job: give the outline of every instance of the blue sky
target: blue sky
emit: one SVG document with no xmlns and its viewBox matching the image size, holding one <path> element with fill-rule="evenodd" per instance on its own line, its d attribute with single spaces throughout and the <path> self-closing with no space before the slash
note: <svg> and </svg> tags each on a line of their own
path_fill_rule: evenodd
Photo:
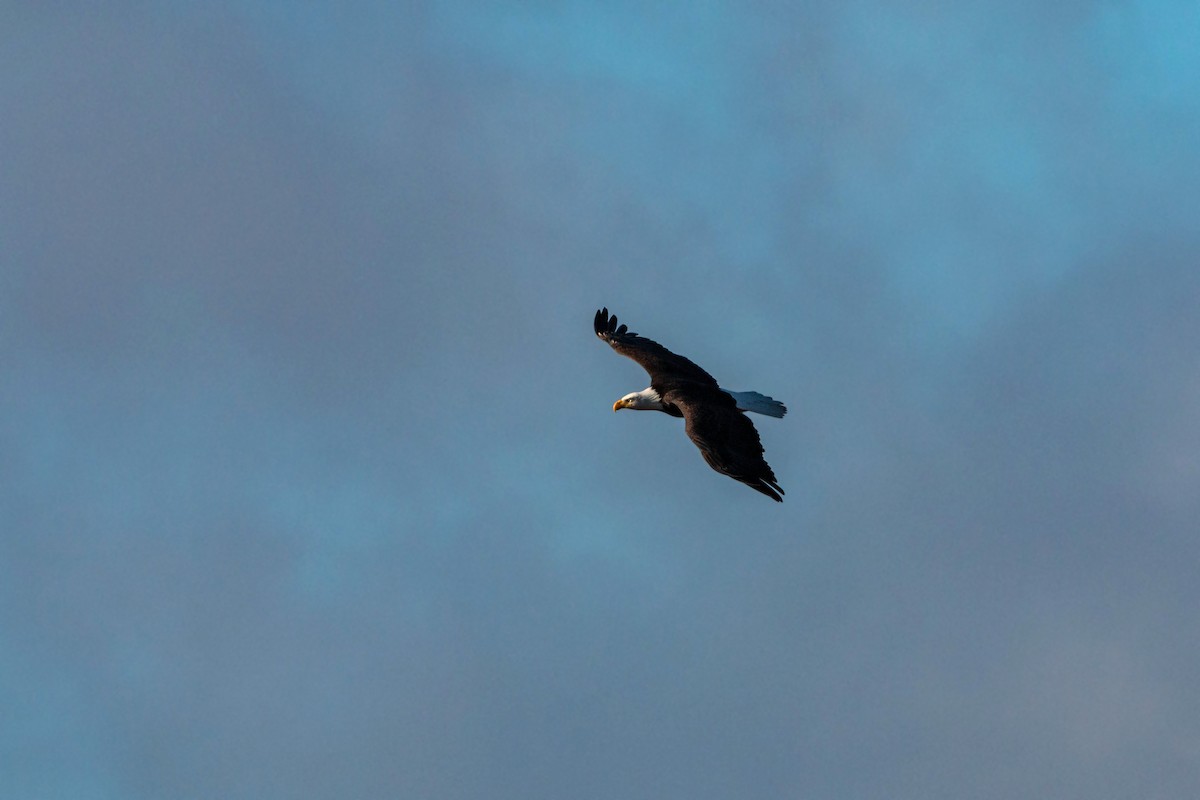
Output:
<svg viewBox="0 0 1200 800">
<path fill-rule="evenodd" d="M 1193 47 L 1200 17 L 1186 2 L 696 3 L 681 11 L 630 3 L 410 4 L 228 3 L 46 4 L 0 9 L 0 404 L 0 794 L 12 798 L 321 797 L 1178 798 L 1200 786 L 1196 520 L 1200 514 L 1200 270 L 1200 58 Z M 594 339 L 590 319 L 598 306 L 702 365 L 731 389 L 757 389 L 788 403 L 787 418 L 755 420 L 788 500 L 779 506 L 708 469 L 673 418 L 608 410 L 647 378 Z"/>
</svg>

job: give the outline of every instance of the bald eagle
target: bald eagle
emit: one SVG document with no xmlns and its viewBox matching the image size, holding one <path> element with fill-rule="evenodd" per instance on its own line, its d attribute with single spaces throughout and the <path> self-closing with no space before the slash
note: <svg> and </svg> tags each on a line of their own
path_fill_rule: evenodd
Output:
<svg viewBox="0 0 1200 800">
<path fill-rule="evenodd" d="M 651 387 L 624 396 L 613 405 L 613 409 L 656 410 L 685 419 L 685 431 L 700 450 L 705 461 L 714 469 L 780 502 L 784 493 L 770 467 L 765 460 L 758 432 L 743 412 L 750 411 L 782 419 L 787 410 L 784 404 L 756 392 L 736 392 L 722 389 L 712 376 L 688 359 L 671 352 L 661 345 L 630 331 L 604 308 L 595 313 L 594 332 L 618 353 L 639 363 L 650 375 Z"/>
</svg>

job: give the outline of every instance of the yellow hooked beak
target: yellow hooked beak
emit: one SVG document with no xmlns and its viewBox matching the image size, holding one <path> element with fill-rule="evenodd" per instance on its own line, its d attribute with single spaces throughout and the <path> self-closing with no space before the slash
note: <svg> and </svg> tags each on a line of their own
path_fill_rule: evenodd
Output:
<svg viewBox="0 0 1200 800">
<path fill-rule="evenodd" d="M 614 412 L 618 411 L 627 406 L 625 399 L 620 399 L 614 403 L 613 408 Z"/>
</svg>

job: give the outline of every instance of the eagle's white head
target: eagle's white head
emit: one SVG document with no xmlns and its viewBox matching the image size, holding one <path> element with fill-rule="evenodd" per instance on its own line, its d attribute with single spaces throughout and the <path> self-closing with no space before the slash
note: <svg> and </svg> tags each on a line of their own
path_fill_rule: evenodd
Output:
<svg viewBox="0 0 1200 800">
<path fill-rule="evenodd" d="M 622 409 L 639 410 L 664 410 L 660 395 L 651 388 L 647 388 L 638 392 L 634 392 L 626 395 L 614 403 L 613 408 L 614 412 Z"/>
</svg>

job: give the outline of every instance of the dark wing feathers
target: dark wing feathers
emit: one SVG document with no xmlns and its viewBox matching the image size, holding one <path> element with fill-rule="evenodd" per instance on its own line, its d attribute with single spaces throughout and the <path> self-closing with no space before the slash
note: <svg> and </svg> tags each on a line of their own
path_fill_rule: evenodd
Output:
<svg viewBox="0 0 1200 800">
<path fill-rule="evenodd" d="M 604 308 L 596 312 L 594 324 L 595 333 L 618 353 L 636 361 L 649 373 L 652 385 L 662 396 L 663 402 L 678 409 L 686 419 L 685 430 L 706 461 L 714 470 L 741 482 L 781 503 L 784 492 L 763 456 L 764 452 L 758 432 L 748 417 L 737 409 L 736 400 L 719 388 L 715 379 L 688 359 L 671 352 L 661 345 L 630 331 Z"/>
<path fill-rule="evenodd" d="M 675 354 L 656 342 L 629 331 L 627 325 L 618 323 L 617 315 L 609 315 L 607 307 L 596 312 L 594 327 L 597 336 L 608 343 L 616 352 L 637 362 L 649 373 L 652 385 L 664 387 L 672 385 L 678 381 L 691 381 L 716 388 L 718 384 L 712 376 L 685 357 Z"/>
<path fill-rule="evenodd" d="M 748 417 L 737 409 L 734 400 L 723 392 L 696 388 L 670 392 L 663 399 L 679 408 L 685 419 L 685 430 L 706 461 L 714 470 L 741 482 L 781 503 L 784 492 L 763 456 L 764 452 L 758 432 Z"/>
</svg>

